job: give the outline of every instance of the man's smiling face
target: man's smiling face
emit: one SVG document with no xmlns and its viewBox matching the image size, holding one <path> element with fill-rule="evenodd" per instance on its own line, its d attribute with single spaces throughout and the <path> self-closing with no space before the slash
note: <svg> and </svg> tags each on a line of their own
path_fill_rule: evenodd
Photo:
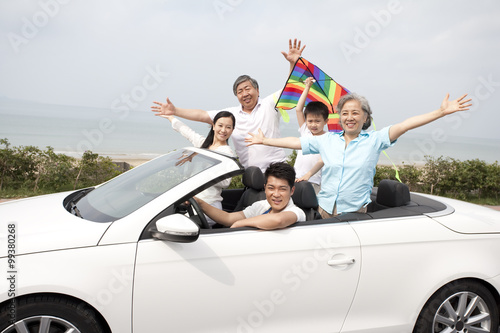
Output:
<svg viewBox="0 0 500 333">
<path fill-rule="evenodd" d="M 291 188 L 287 180 L 274 177 L 275 176 L 269 176 L 266 183 L 265 188 L 265 194 L 267 200 L 271 206 L 271 213 L 278 213 L 285 209 L 294 191 L 294 187 Z"/>
<path fill-rule="evenodd" d="M 259 90 L 254 87 L 253 86 L 250 81 L 244 81 L 238 85 L 236 91 L 236 95 L 242 107 L 243 111 L 250 112 L 254 109 L 258 101 L 259 94 Z"/>
</svg>

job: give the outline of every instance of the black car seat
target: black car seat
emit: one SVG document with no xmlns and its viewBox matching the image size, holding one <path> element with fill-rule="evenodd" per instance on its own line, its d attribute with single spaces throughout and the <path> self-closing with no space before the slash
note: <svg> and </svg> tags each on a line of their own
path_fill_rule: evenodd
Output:
<svg viewBox="0 0 500 333">
<path fill-rule="evenodd" d="M 315 191 L 311 183 L 307 181 L 295 182 L 295 190 L 292 196 L 293 203 L 303 210 L 306 216 L 306 221 L 321 219 L 321 217 L 317 210 L 318 206 L 318 203 Z"/>
<path fill-rule="evenodd" d="M 376 199 L 377 204 L 387 208 L 404 206 L 410 202 L 410 193 L 409 189 L 407 185 L 395 180 L 384 179 L 379 182 Z"/>
<path fill-rule="evenodd" d="M 235 211 L 240 211 L 253 204 L 254 202 L 265 199 L 264 186 L 265 181 L 264 176 L 262 172 L 257 166 L 251 166 L 246 168 L 242 178 L 242 181 L 245 186 L 245 189 L 234 210 Z"/>
</svg>

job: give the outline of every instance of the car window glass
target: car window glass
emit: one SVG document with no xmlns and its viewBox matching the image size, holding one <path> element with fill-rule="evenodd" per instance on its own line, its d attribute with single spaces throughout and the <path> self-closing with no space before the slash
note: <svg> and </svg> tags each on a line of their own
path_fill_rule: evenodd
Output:
<svg viewBox="0 0 500 333">
<path fill-rule="evenodd" d="M 128 172 L 95 189 L 77 203 L 78 209 L 84 219 L 100 222 L 108 222 L 124 217 L 154 199 L 160 195 L 199 173 L 221 162 L 220 161 L 188 150 L 180 150 L 160 157 Z"/>
</svg>

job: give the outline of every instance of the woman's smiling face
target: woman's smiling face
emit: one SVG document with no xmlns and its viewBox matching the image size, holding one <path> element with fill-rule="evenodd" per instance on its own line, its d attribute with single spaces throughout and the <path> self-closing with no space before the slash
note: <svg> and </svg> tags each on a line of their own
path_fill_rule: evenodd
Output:
<svg viewBox="0 0 500 333">
<path fill-rule="evenodd" d="M 213 126 L 214 134 L 214 141 L 218 141 L 222 143 L 225 143 L 229 138 L 233 132 L 234 128 L 234 124 L 232 119 L 229 117 L 220 117 Z"/>
<path fill-rule="evenodd" d="M 367 114 L 362 110 L 361 105 L 357 100 L 349 100 L 344 104 L 342 109 L 340 112 L 340 122 L 345 134 L 351 136 L 357 136 L 361 131 L 364 124 L 367 120 Z"/>
</svg>

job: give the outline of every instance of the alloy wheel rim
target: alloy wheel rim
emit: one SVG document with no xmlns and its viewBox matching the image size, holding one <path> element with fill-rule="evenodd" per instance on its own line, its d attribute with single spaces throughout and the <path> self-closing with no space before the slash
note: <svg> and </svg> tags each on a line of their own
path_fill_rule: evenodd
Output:
<svg viewBox="0 0 500 333">
<path fill-rule="evenodd" d="M 489 309 L 485 301 L 479 296 L 471 292 L 459 292 L 446 299 L 439 307 L 434 317 L 433 324 L 433 333 L 469 333 L 490 332 L 491 328 L 491 318 Z"/>
<path fill-rule="evenodd" d="M 43 333 L 55 332 L 68 333 L 81 333 L 74 325 L 64 319 L 52 316 L 44 316 L 36 316 L 22 319 L 17 321 L 5 329 L 0 333 L 27 333 L 32 332 L 36 328 L 36 332 Z"/>
</svg>

